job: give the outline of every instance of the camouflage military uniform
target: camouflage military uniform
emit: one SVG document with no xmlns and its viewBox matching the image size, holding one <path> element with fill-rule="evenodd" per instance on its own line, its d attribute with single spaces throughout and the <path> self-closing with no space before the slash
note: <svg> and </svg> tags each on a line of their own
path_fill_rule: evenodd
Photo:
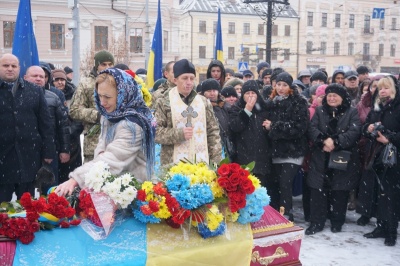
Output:
<svg viewBox="0 0 400 266">
<path fill-rule="evenodd" d="M 161 84 L 158 88 L 152 95 L 152 102 L 151 107 L 154 108 L 155 108 L 156 103 L 157 99 L 161 98 L 168 90 L 176 86 L 175 84 L 167 80 L 165 83 Z"/>
<path fill-rule="evenodd" d="M 81 81 L 77 89 L 72 98 L 70 109 L 70 115 L 72 119 L 78 120 L 82 122 L 84 126 L 84 135 L 85 133 L 83 150 L 84 152 L 85 162 L 92 160 L 94 155 L 94 151 L 98 143 L 99 136 L 100 132 L 100 114 L 96 108 L 94 99 L 95 77 L 94 73 L 91 73 L 88 77 L 84 78 Z M 88 137 L 88 132 L 92 129 L 93 132 Z M 94 129 L 99 129 L 97 130 L 93 130 Z"/>
<path fill-rule="evenodd" d="M 155 142 L 161 144 L 161 165 L 165 165 L 173 163 L 173 158 L 174 144 L 176 144 L 185 141 L 183 129 L 173 128 L 170 102 L 168 93 L 164 93 L 162 97 L 157 100 L 155 108 L 155 116 L 157 124 Z M 203 101 L 206 108 L 207 137 L 207 141 L 209 157 L 211 163 L 215 162 L 220 163 L 221 159 L 222 150 L 219 132 L 219 126 L 214 114 L 212 105 L 204 96 L 200 96 Z M 191 103 L 197 94 L 194 89 L 188 97 L 188 103 L 191 104 Z"/>
</svg>

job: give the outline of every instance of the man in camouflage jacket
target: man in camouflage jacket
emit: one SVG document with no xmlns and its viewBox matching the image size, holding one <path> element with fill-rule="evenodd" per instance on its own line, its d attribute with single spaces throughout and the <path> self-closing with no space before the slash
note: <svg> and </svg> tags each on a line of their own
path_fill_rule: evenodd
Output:
<svg viewBox="0 0 400 266">
<path fill-rule="evenodd" d="M 95 82 L 98 73 L 114 65 L 114 58 L 112 54 L 107 51 L 101 51 L 95 54 L 95 65 L 94 67 L 88 76 L 82 79 L 76 91 L 73 96 L 70 107 L 70 114 L 71 118 L 81 121 L 84 126 L 84 145 L 83 149 L 85 162 L 93 160 L 94 155 L 94 151 L 98 143 L 100 132 L 100 118 L 101 116 L 95 106 L 94 94 Z"/>
<path fill-rule="evenodd" d="M 190 105 L 196 97 L 201 97 L 205 107 L 206 119 L 206 130 L 209 161 L 212 163 L 219 163 L 221 159 L 222 150 L 218 124 L 214 114 L 212 105 L 207 99 L 202 96 L 197 94 L 193 89 L 195 73 L 195 69 L 191 63 L 185 59 L 175 62 L 174 69 L 175 83 L 181 98 L 187 105 Z M 194 128 L 174 128 L 173 125 L 169 93 L 165 93 L 162 97 L 157 100 L 155 107 L 155 116 L 157 123 L 155 142 L 162 145 L 161 152 L 161 165 L 173 164 L 174 145 L 189 139 L 193 136 L 193 131 L 189 132 Z M 190 75 L 190 77 L 186 77 L 184 76 Z"/>
<path fill-rule="evenodd" d="M 176 86 L 174 82 L 174 75 L 173 68 L 175 61 L 171 61 L 166 64 L 165 68 L 164 75 L 167 79 L 164 83 L 160 85 L 156 91 L 152 93 L 152 106 L 150 107 L 154 108 L 157 100 L 158 99 L 163 97 L 165 93 L 166 93 L 172 88 Z"/>
</svg>

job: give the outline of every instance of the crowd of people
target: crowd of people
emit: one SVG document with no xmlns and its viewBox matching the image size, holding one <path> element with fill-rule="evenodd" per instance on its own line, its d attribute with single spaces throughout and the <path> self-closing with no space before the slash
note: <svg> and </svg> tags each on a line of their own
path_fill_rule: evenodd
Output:
<svg viewBox="0 0 400 266">
<path fill-rule="evenodd" d="M 71 81 L 73 72 L 71 68 L 55 69 L 48 61 L 29 68 L 26 73 L 19 73 L 19 59 L 10 53 L 0 56 L 0 122 L 4 128 L 0 134 L 0 201 L 10 201 L 14 192 L 19 199 L 25 191 L 33 193 L 36 187 L 43 194 L 52 186 L 57 186 L 55 192 L 61 195 L 71 194 L 76 186 L 85 187 L 84 175 L 96 161 L 108 162 L 112 174 L 131 173 L 140 180 L 154 180 L 155 144 L 161 145 L 160 163 L 165 168 L 183 159 L 217 164 L 224 156 L 241 165 L 256 162 L 253 172 L 267 189 L 272 207 L 278 210 L 290 221 L 296 220 L 291 209 L 295 179 L 300 181 L 305 221 L 310 222 L 305 235 L 316 234 L 324 229 L 326 220 L 330 220 L 332 233 L 341 232 L 348 208 L 360 214 L 357 225 L 367 225 L 374 216 L 378 221 L 374 231 L 363 236 L 367 238 L 383 237 L 387 246 L 395 246 L 400 212 L 400 163 L 388 166 L 385 162 L 388 147 L 400 147 L 400 101 L 398 80 L 392 75 L 369 77 L 369 70 L 365 65 L 349 71 L 335 70 L 331 76 L 323 69 L 312 72 L 307 69 L 301 70 L 295 79 L 282 68 L 271 68 L 267 62 L 258 63 L 256 73 L 249 70 L 237 74 L 217 60 L 211 60 L 207 70 L 206 79 L 196 84 L 196 68 L 186 59 L 167 63 L 163 70 L 163 78 L 154 83 L 151 102 L 147 103 L 136 77 L 146 75 L 144 68 L 133 71 L 123 64 L 115 64 L 113 55 L 107 51 L 99 51 L 94 56 L 95 64 L 88 77 L 83 77 L 77 87 Z M 83 160 L 80 137 L 83 132 Z"/>
</svg>

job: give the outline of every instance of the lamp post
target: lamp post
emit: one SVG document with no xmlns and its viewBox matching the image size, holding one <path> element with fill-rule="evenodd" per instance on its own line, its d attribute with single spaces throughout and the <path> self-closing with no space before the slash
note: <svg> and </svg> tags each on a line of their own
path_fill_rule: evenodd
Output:
<svg viewBox="0 0 400 266">
<path fill-rule="evenodd" d="M 271 64 L 271 53 L 272 49 L 271 45 L 272 41 L 271 35 L 272 37 L 272 28 L 273 20 L 276 19 L 280 12 L 290 5 L 288 0 L 243 0 L 243 3 L 250 5 L 255 11 L 259 16 L 262 19 L 266 21 L 266 61 L 267 63 Z M 261 10 L 259 6 L 254 6 L 250 4 L 256 4 L 258 3 L 267 3 L 267 12 Z M 276 15 L 273 10 L 274 4 L 283 4 L 283 6 L 282 7 L 278 9 L 278 13 Z"/>
</svg>

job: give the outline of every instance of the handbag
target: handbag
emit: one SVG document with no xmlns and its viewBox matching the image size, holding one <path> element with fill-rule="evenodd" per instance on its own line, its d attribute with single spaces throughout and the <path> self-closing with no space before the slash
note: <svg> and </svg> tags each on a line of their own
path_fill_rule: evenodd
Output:
<svg viewBox="0 0 400 266">
<path fill-rule="evenodd" d="M 347 170 L 348 163 L 350 160 L 351 152 L 349 151 L 344 150 L 340 150 L 338 151 L 332 151 L 330 154 L 328 166 L 328 168 L 340 170 L 345 171 Z"/>
<path fill-rule="evenodd" d="M 389 142 L 384 148 L 382 152 L 381 153 L 380 160 L 384 167 L 386 168 L 390 168 L 396 165 L 397 163 L 397 150 L 396 146 Z"/>
</svg>

